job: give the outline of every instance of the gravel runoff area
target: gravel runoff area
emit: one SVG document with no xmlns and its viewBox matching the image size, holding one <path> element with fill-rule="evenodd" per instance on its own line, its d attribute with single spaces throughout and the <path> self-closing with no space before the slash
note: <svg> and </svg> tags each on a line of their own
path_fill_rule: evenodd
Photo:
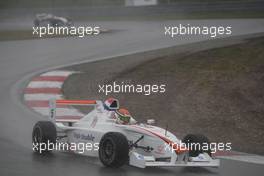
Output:
<svg viewBox="0 0 264 176">
<path fill-rule="evenodd" d="M 71 75 L 63 86 L 63 92 L 66 98 L 73 99 L 100 99 L 104 100 L 108 97 L 115 97 L 119 99 L 121 106 L 129 109 L 131 113 L 137 120 L 142 121 L 151 118 L 156 119 L 157 125 L 164 127 L 168 124 L 168 129 L 173 132 L 178 136 L 182 137 L 189 133 L 202 133 L 209 137 L 210 140 L 216 142 L 232 142 L 232 150 L 258 154 L 264 154 L 264 140 L 262 140 L 264 135 L 264 60 L 264 37 L 256 37 L 251 39 L 241 39 L 236 38 L 226 39 L 221 39 L 165 49 L 117 58 L 72 66 L 63 69 L 79 71 L 82 73 Z M 166 84 L 166 93 L 154 93 L 148 96 L 137 93 L 113 93 L 106 95 L 98 92 L 98 85 L 107 84 L 113 84 L 113 81 L 120 82 L 125 82 L 135 84 Z M 86 111 L 86 108 L 80 107 L 82 111 Z"/>
</svg>

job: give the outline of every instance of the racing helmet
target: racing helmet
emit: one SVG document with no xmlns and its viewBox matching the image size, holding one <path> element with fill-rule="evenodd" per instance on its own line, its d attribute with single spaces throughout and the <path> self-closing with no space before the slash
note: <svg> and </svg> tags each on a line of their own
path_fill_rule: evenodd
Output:
<svg viewBox="0 0 264 176">
<path fill-rule="evenodd" d="M 104 108 L 109 111 L 114 111 L 118 109 L 119 109 L 119 101 L 116 99 L 112 98 L 108 98 L 103 104 Z"/>
<path fill-rule="evenodd" d="M 128 124 L 130 122 L 131 116 L 128 110 L 124 108 L 121 108 L 117 110 L 116 113 L 117 118 L 117 122 L 121 124 Z"/>
</svg>

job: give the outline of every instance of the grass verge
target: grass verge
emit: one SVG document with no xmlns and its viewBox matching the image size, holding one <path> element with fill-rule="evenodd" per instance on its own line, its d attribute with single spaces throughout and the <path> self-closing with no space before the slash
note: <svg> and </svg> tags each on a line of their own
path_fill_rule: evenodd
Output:
<svg viewBox="0 0 264 176">
<path fill-rule="evenodd" d="M 83 72 L 72 76 L 66 81 L 63 87 L 63 91 L 67 98 L 76 99 L 104 99 L 109 96 L 116 97 L 120 100 L 122 107 L 127 107 L 138 121 L 144 121 L 149 118 L 153 118 L 157 120 L 158 125 L 164 127 L 169 123 L 169 130 L 175 133 L 177 136 L 182 137 L 188 133 L 201 133 L 207 135 L 212 141 L 221 142 L 232 142 L 232 149 L 251 153 L 264 154 L 264 141 L 262 140 L 264 133 L 264 94 L 263 90 L 264 84 L 264 37 L 244 41 L 243 43 L 194 53 L 174 54 L 132 64 L 132 61 L 121 59 L 84 64 L 67 68 Z M 134 84 L 166 84 L 166 93 L 162 94 L 153 94 L 146 96 L 142 94 L 128 93 L 111 94 L 107 96 L 98 92 L 98 84 L 106 83 L 110 84 L 114 81 L 120 82 L 125 81 L 129 81 Z"/>
</svg>

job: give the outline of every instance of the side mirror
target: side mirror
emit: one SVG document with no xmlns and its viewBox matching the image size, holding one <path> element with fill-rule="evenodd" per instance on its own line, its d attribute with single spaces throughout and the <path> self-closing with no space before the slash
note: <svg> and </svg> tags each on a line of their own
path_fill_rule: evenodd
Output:
<svg viewBox="0 0 264 176">
<path fill-rule="evenodd" d="M 148 119 L 147 121 L 147 125 L 148 124 L 150 125 L 155 124 L 155 119 Z"/>
</svg>

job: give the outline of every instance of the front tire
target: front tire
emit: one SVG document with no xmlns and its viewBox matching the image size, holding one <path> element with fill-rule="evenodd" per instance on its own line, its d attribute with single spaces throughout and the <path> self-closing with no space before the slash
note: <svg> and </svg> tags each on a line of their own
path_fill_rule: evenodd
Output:
<svg viewBox="0 0 264 176">
<path fill-rule="evenodd" d="M 55 145 L 57 136 L 56 128 L 54 124 L 52 122 L 48 121 L 40 121 L 36 123 L 33 129 L 32 135 L 33 151 L 40 154 L 49 152 L 52 150 L 48 150 L 49 146 L 54 145 Z"/>
<path fill-rule="evenodd" d="M 127 139 L 122 133 L 114 132 L 108 132 L 110 133 L 106 133 L 102 138 L 99 145 L 99 158 L 103 165 L 104 165 L 107 167 L 117 168 L 123 166 L 128 160 L 129 147 Z"/>
<path fill-rule="evenodd" d="M 189 147 L 189 156 L 192 157 L 197 157 L 200 153 L 204 153 L 204 152 L 209 154 L 210 157 L 211 155 L 210 142 L 208 138 L 205 136 L 201 134 L 189 134 L 185 136 L 182 141 L 184 143 Z M 202 147 L 203 145 L 207 145 L 207 149 L 205 150 L 201 149 L 204 147 Z M 196 146 L 200 145 L 200 148 L 196 147 L 191 147 L 191 149 L 190 150 L 190 146 L 195 146 L 196 144 Z"/>
</svg>

